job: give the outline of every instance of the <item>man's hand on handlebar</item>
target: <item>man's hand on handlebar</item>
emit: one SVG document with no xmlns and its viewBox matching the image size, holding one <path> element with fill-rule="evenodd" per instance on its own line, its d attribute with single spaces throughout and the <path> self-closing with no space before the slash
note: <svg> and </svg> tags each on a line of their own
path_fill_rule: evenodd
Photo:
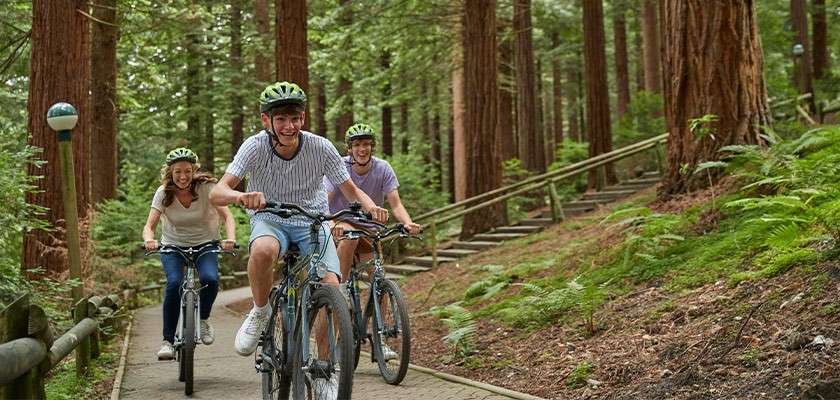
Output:
<svg viewBox="0 0 840 400">
<path fill-rule="evenodd" d="M 380 223 L 386 223 L 388 220 L 388 211 L 381 207 L 375 206 L 370 209 L 365 211 L 371 214 L 373 220 Z"/>
<path fill-rule="evenodd" d="M 235 240 L 226 239 L 221 241 L 221 246 L 222 250 L 227 251 L 232 251 L 236 248 L 236 244 Z"/>
<path fill-rule="evenodd" d="M 421 225 L 420 225 L 416 223 L 412 222 L 410 223 L 404 224 L 404 226 L 408 231 L 411 235 L 418 235 L 422 230 Z"/>
<path fill-rule="evenodd" d="M 242 205 L 247 209 L 261 209 L 265 208 L 266 204 L 266 200 L 264 194 L 261 192 L 246 192 L 239 195 L 237 199 L 237 203 Z"/>
</svg>

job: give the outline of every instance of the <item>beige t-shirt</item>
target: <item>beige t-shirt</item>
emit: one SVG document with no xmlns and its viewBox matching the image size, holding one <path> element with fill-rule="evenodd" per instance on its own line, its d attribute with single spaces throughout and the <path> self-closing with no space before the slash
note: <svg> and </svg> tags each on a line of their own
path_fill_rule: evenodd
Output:
<svg viewBox="0 0 840 400">
<path fill-rule="evenodd" d="M 219 240 L 219 226 L 220 218 L 216 208 L 209 202 L 209 194 L 215 184 L 207 181 L 197 187 L 198 199 L 191 202 L 189 208 L 185 208 L 176 197 L 168 207 L 163 207 L 164 187 L 160 186 L 155 193 L 151 207 L 161 212 L 162 216 L 162 231 L 161 244 L 184 246 L 192 246 L 214 240 Z"/>
</svg>

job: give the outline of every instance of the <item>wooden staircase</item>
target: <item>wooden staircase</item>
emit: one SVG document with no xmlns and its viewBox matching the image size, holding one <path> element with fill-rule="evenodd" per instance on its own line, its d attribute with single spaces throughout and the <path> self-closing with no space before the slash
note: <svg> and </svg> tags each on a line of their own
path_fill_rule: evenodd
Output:
<svg viewBox="0 0 840 400">
<path fill-rule="evenodd" d="M 546 209 L 542 215 L 534 218 L 524 219 L 514 225 L 498 227 L 488 232 L 475 235 L 468 241 L 457 241 L 451 242 L 448 248 L 437 250 L 437 263 L 444 263 L 453 262 L 462 257 L 470 256 L 486 249 L 495 247 L 505 241 L 518 239 L 541 231 L 546 227 L 552 224 L 551 211 Z M 654 186 L 661 181 L 657 171 L 643 173 L 641 177 L 624 181 L 618 184 L 605 187 L 602 191 L 583 194 L 578 200 L 571 201 L 561 204 L 566 219 L 596 210 L 599 205 L 610 203 L 626 198 L 644 189 Z M 406 257 L 401 264 L 391 265 L 385 265 L 386 271 L 393 274 L 408 275 L 429 270 L 434 263 L 430 253 L 418 256 Z"/>
</svg>

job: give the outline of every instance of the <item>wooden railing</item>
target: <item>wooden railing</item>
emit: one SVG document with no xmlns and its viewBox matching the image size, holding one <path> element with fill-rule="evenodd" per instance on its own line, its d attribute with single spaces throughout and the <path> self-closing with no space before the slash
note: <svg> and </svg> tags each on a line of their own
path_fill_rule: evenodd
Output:
<svg viewBox="0 0 840 400">
<path fill-rule="evenodd" d="M 76 350 L 75 363 L 77 376 L 84 376 L 88 372 L 90 360 L 99 356 L 101 342 L 106 342 L 118 324 L 119 298 L 116 294 L 104 297 L 90 296 L 77 302 L 73 309 L 74 326 L 58 338 L 54 340 L 51 326 L 43 309 L 36 305 L 30 303 L 29 294 L 24 294 L 0 312 L 0 393 L 0 399 L 45 399 L 44 376 L 72 351 Z"/>
<path fill-rule="evenodd" d="M 663 154 L 661 145 L 667 142 L 667 133 L 606 153 L 506 186 L 478 195 L 426 213 L 416 217 L 415 221 L 423 224 L 428 232 L 427 236 L 429 240 L 428 246 L 431 253 L 433 267 L 437 266 L 437 229 L 442 224 L 464 216 L 469 213 L 479 210 L 504 201 L 513 197 L 540 190 L 546 191 L 550 201 L 552 219 L 558 221 L 564 218 L 560 200 L 555 185 L 562 180 L 572 178 L 592 170 L 598 170 L 598 190 L 605 186 L 605 166 L 609 164 L 650 149 L 655 149 L 660 171 L 663 171 Z"/>
</svg>

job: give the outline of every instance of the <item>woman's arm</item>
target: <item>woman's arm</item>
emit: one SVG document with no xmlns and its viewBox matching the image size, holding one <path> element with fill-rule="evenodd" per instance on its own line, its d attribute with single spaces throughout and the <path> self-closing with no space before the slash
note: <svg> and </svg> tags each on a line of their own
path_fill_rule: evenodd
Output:
<svg viewBox="0 0 840 400">
<path fill-rule="evenodd" d="M 216 207 L 217 212 L 223 221 L 225 227 L 226 239 L 222 241 L 222 247 L 226 250 L 232 250 L 234 245 L 236 241 L 236 221 L 231 212 L 227 206 L 223 206 L 221 207 Z"/>
<path fill-rule="evenodd" d="M 147 250 L 156 250 L 158 247 L 158 243 L 155 239 L 155 229 L 160 218 L 161 212 L 153 207 L 150 211 L 143 229 L 142 236 Z"/>
</svg>

